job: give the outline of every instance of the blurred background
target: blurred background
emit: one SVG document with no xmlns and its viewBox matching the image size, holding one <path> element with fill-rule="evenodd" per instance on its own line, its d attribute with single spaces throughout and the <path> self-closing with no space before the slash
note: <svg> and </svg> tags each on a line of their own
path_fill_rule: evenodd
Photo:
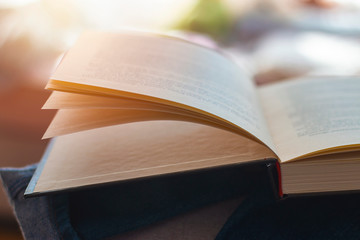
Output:
<svg viewBox="0 0 360 240">
<path fill-rule="evenodd" d="M 0 167 L 19 167 L 38 162 L 48 142 L 40 138 L 55 113 L 49 110 L 39 110 L 50 93 L 43 88 L 62 56 L 82 31 L 92 29 L 110 31 L 118 31 L 122 29 L 136 29 L 159 32 L 177 36 L 214 48 L 219 48 L 236 58 L 242 67 L 258 85 L 305 75 L 360 75 L 360 1 L 356 0 L 178 0 L 105 0 L 101 1 L 89 0 L 0 0 Z M 4 192 L 0 188 L 0 239 L 21 239 L 21 235 Z"/>
</svg>

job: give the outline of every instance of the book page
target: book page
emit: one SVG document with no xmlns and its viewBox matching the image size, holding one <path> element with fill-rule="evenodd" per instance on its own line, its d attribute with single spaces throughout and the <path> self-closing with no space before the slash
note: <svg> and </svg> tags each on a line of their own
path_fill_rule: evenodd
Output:
<svg viewBox="0 0 360 240">
<path fill-rule="evenodd" d="M 166 112 L 179 115 L 193 116 L 194 118 L 198 118 L 218 123 L 220 125 L 224 125 L 230 127 L 235 130 L 238 130 L 234 127 L 230 126 L 222 121 L 199 113 L 182 108 L 169 105 L 156 103 L 142 100 L 125 98 L 119 97 L 108 97 L 84 94 L 80 94 L 65 92 L 53 91 L 41 109 L 58 109 L 62 110 L 67 109 L 83 109 L 81 110 L 89 109 L 91 112 L 91 109 L 107 109 L 111 110 L 118 109 L 127 109 L 140 110 L 162 112 Z"/>
<path fill-rule="evenodd" d="M 47 157 L 45 165 L 35 188 L 35 192 L 52 191 L 96 184 L 113 182 L 179 172 L 223 166 L 276 157 L 273 153 L 265 146 L 231 132 L 199 124 L 177 121 L 153 121 L 151 122 L 141 122 L 125 125 L 118 125 L 94 129 L 62 136 L 56 138 L 52 148 Z"/>
<path fill-rule="evenodd" d="M 168 37 L 147 34 L 131 32 L 127 33 L 89 33 L 83 34 L 73 48 L 66 55 L 50 81 L 50 88 L 57 90 L 56 85 L 59 89 L 63 87 L 73 89 L 81 93 L 82 91 L 140 99 L 189 109 L 218 119 L 238 127 L 251 134 L 274 150 L 267 126 L 259 106 L 254 86 L 250 78 L 243 73 L 235 63 L 218 52 L 181 40 Z"/>
<path fill-rule="evenodd" d="M 45 133 L 43 139 L 62 135 L 101 127 L 142 121 L 165 120 L 170 120 L 185 121 L 199 123 L 234 132 L 239 132 L 239 129 L 220 120 L 185 109 L 162 104 L 133 99 L 117 97 L 109 97 L 54 91 L 50 96 L 42 109 L 59 109 Z M 241 135 L 258 142 L 261 142 L 252 135 L 244 132 Z"/>
<path fill-rule="evenodd" d="M 236 132 L 236 129 L 231 128 L 231 126 L 198 116 L 182 113 L 181 114 L 169 111 L 158 111 L 142 109 L 60 109 L 56 114 L 50 125 L 44 134 L 43 139 L 50 138 L 63 135 L 77 132 L 107 126 L 123 124 L 146 121 L 165 120 L 182 121 L 198 123 L 211 126 L 215 128 L 218 128 L 233 132 Z M 245 136 L 256 141 L 252 135 L 247 135 L 244 133 Z"/>
<path fill-rule="evenodd" d="M 288 161 L 306 155 L 313 153 L 319 153 L 356 150 L 360 148 L 360 79 L 355 77 L 331 78 L 309 78 L 305 79 L 301 79 L 285 82 L 263 87 L 259 89 L 259 95 L 261 99 L 265 115 L 268 121 L 270 130 L 280 158 L 282 162 Z"/>
</svg>

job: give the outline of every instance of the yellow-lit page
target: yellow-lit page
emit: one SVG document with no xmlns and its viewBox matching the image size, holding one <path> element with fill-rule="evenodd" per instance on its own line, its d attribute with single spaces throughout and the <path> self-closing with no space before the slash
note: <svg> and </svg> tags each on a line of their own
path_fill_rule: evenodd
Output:
<svg viewBox="0 0 360 240">
<path fill-rule="evenodd" d="M 166 37 L 147 34 L 128 32 L 130 33 L 89 33 L 83 34 L 75 45 L 67 54 L 52 78 L 50 85 L 75 89 L 80 93 L 82 89 L 90 92 L 142 99 L 164 103 L 175 106 L 181 106 L 222 120 L 243 129 L 263 142 L 275 151 L 266 124 L 259 107 L 255 89 L 251 81 L 239 68 L 235 63 L 215 51 L 180 40 Z"/>
<path fill-rule="evenodd" d="M 156 121 L 152 122 L 140 122 L 127 125 L 120 125 L 101 128 L 71 134 L 58 137 L 55 141 L 34 191 L 39 192 L 53 191 L 90 185 L 159 175 L 198 169 L 203 169 L 265 159 L 275 156 L 267 147 L 233 133 L 215 128 L 186 122 L 164 121 Z"/>
<path fill-rule="evenodd" d="M 300 79 L 268 86 L 259 89 L 259 95 L 261 98 L 265 115 L 268 121 L 270 130 L 280 158 L 282 162 L 294 159 L 304 155 L 315 153 L 321 154 L 326 152 L 345 151 L 360 149 L 360 77 L 326 78 L 309 78 L 305 79 Z"/>
</svg>

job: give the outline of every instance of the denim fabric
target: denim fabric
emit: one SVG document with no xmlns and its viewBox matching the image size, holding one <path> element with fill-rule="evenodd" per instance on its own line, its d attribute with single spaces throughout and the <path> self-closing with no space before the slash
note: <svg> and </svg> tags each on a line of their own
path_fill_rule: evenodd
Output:
<svg viewBox="0 0 360 240">
<path fill-rule="evenodd" d="M 113 185 L 62 193 L 55 195 L 25 199 L 22 196 L 31 176 L 34 172 L 35 166 L 22 169 L 4 169 L 0 171 L 3 182 L 13 205 L 20 225 L 26 239 L 101 239 L 114 236 L 144 226 L 208 205 L 225 200 L 239 197 L 249 193 L 253 189 L 258 189 L 262 186 L 270 191 L 273 199 L 273 184 L 269 179 L 269 169 L 267 164 L 257 164 L 237 165 L 183 174 L 177 174 L 122 183 Z"/>
<path fill-rule="evenodd" d="M 268 199 L 274 199 L 273 185 L 269 180 L 269 168 L 265 163 L 257 164 L 237 165 L 213 169 L 205 171 L 200 171 L 181 174 L 172 174 L 167 176 L 157 177 L 122 183 L 111 186 L 100 187 L 95 189 L 77 191 L 69 194 L 69 199 L 73 225 L 80 237 L 91 240 L 108 237 L 123 232 L 131 230 L 190 211 L 194 209 L 248 194 L 254 189 L 265 188 L 269 194 Z"/>
<path fill-rule="evenodd" d="M 247 182 L 238 183 L 242 178 L 228 170 L 204 173 L 195 173 L 183 176 L 166 177 L 166 181 L 160 178 L 135 182 L 136 187 L 134 192 L 134 185 L 117 185 L 28 199 L 24 199 L 22 195 L 34 171 L 35 165 L 22 169 L 4 169 L 0 171 L 2 180 L 15 211 L 21 228 L 26 239 L 101 239 L 117 235 L 123 232 L 129 231 L 208 204 L 237 196 L 245 192 L 235 189 L 251 185 L 248 196 L 233 213 L 217 236 L 217 240 L 254 239 L 360 239 L 360 193 L 355 193 L 315 196 L 302 196 L 287 198 L 277 201 L 269 184 L 265 182 L 259 182 L 255 184 Z M 224 179 L 217 182 L 216 177 Z M 228 183 L 235 183 L 231 188 Z"/>
<path fill-rule="evenodd" d="M 262 205 L 255 207 L 244 216 L 242 209 L 254 199 L 248 198 L 248 203 L 243 203 L 239 207 L 228 220 L 220 233 L 221 239 L 234 240 L 239 240 L 244 239 L 249 240 L 256 239 L 267 240 L 304 239 L 325 240 L 360 239 L 360 193 L 348 193 L 344 194 L 313 196 L 305 196 L 291 197 L 272 204 Z"/>
<path fill-rule="evenodd" d="M 68 208 L 68 202 L 66 197 L 60 195 L 56 197 L 51 196 L 47 197 L 41 197 L 30 199 L 24 199 L 23 194 L 36 168 L 36 165 L 32 165 L 21 169 L 6 168 L 0 170 L 0 175 L 5 189 L 16 216 L 24 237 L 26 239 L 79 239 L 76 233 L 71 226 Z"/>
</svg>

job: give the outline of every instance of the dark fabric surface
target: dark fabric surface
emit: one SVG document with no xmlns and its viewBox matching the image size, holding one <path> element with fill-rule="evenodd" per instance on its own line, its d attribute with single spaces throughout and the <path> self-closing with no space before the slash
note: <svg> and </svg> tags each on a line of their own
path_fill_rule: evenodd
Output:
<svg viewBox="0 0 360 240">
<path fill-rule="evenodd" d="M 360 222 L 359 193 L 316 196 L 303 196 L 283 199 L 279 201 L 275 198 L 269 182 L 250 182 L 236 183 L 242 177 L 225 169 L 219 172 L 195 173 L 186 176 L 186 180 L 181 176 L 176 176 L 172 178 L 149 180 L 137 182 L 135 190 L 132 185 L 117 185 L 55 195 L 24 199 L 23 193 L 34 171 L 35 165 L 21 169 L 2 169 L 0 172 L 2 180 L 15 211 L 21 228 L 26 239 L 100 239 L 143 226 L 199 207 L 243 194 L 245 188 L 248 196 L 233 213 L 217 236 L 217 240 L 230 239 L 360 239 Z M 268 171 L 264 168 L 256 171 Z M 223 181 L 215 180 L 220 177 Z M 243 191 L 239 189 L 242 185 Z"/>
<path fill-rule="evenodd" d="M 274 183 L 268 180 L 274 177 L 269 175 L 274 173 L 275 169 L 268 164 L 259 163 L 238 165 L 181 174 L 175 174 L 156 178 L 152 178 L 93 188 L 89 189 L 26 199 L 22 198 L 24 191 L 35 169 L 35 166 L 19 169 L 2 169 L 0 172 L 3 182 L 16 213 L 20 225 L 26 239 L 100 239 L 112 236 L 144 226 L 202 207 L 221 201 L 238 197 L 247 194 L 254 189 L 267 188 L 274 199 Z"/>
<path fill-rule="evenodd" d="M 248 202 L 241 205 L 228 220 L 221 233 L 221 239 L 233 240 L 246 239 L 280 240 L 285 239 L 319 239 L 323 240 L 340 239 L 360 239 L 360 193 L 352 193 L 350 194 L 324 195 L 320 196 L 303 196 L 287 198 L 272 204 L 262 204 L 255 206 L 244 216 L 243 211 L 244 207 L 251 204 L 254 199 L 248 198 Z"/>
<path fill-rule="evenodd" d="M 24 192 L 36 168 L 36 165 L 32 165 L 21 169 L 8 168 L 0 170 L 0 174 L 3 185 L 6 191 L 25 239 L 79 239 L 76 233 L 71 226 L 68 208 L 68 202 L 66 196 L 48 197 L 42 197 L 30 199 L 24 199 Z"/>
<path fill-rule="evenodd" d="M 263 162 L 252 163 L 254 164 L 238 165 L 180 174 L 174 174 L 167 176 L 146 179 L 86 190 L 78 191 L 69 194 L 72 222 L 79 235 L 85 239 L 97 239 L 106 237 L 127 231 L 178 215 L 201 207 L 225 200 L 234 198 L 248 194 L 253 190 L 263 188 L 267 189 L 273 200 L 274 198 L 274 184 L 268 180 L 274 177 L 269 175 L 275 171 L 274 165 L 268 165 Z M 269 164 L 274 162 L 269 160 Z"/>
</svg>

